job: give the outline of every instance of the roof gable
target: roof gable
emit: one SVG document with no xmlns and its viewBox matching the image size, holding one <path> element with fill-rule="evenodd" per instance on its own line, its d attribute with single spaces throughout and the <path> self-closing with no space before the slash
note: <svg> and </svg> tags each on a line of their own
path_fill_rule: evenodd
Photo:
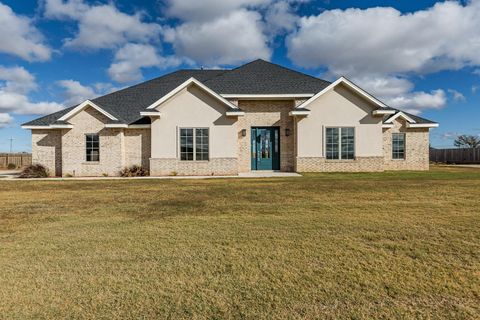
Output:
<svg viewBox="0 0 480 320">
<path fill-rule="evenodd" d="M 207 93 L 223 104 L 228 108 L 233 110 L 237 110 L 239 108 L 215 92 L 202 83 L 196 79 L 192 77 L 178 86 L 167 94 L 162 97 L 146 108 L 149 109 L 154 109 L 156 108 L 173 97 L 182 90 L 187 87 L 191 85 L 195 85 L 199 87 L 203 91 Z"/>
</svg>

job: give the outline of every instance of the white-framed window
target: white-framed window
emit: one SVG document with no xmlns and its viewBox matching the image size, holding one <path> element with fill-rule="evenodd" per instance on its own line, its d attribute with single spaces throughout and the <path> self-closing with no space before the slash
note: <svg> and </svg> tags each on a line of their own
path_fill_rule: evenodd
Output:
<svg viewBox="0 0 480 320">
<path fill-rule="evenodd" d="M 326 160 L 351 160 L 355 159 L 355 131 L 353 127 L 327 127 L 325 132 L 326 140 Z"/>
<path fill-rule="evenodd" d="M 397 160 L 404 160 L 405 158 L 405 133 L 392 133 L 392 159 Z"/>
<path fill-rule="evenodd" d="M 185 161 L 209 161 L 209 128 L 179 128 L 180 146 L 180 160 Z"/>
<path fill-rule="evenodd" d="M 100 155 L 99 140 L 99 135 L 97 134 L 87 134 L 85 135 L 86 139 L 86 161 L 89 162 L 98 162 L 99 160 Z"/>
</svg>

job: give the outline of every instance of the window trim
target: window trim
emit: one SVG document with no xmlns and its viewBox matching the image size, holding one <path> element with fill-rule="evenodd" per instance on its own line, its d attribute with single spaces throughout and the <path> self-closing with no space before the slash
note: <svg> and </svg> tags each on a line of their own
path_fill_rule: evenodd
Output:
<svg viewBox="0 0 480 320">
<path fill-rule="evenodd" d="M 86 133 L 85 136 L 85 146 L 84 150 L 85 160 L 86 163 L 99 163 L 100 161 L 100 153 L 101 155 L 100 148 L 100 137 L 99 133 Z M 87 140 L 88 136 L 97 136 L 98 138 L 98 160 L 88 160 L 87 151 L 88 153 Z M 92 146 L 90 149 L 91 151 L 95 150 Z"/>
<path fill-rule="evenodd" d="M 324 129 L 324 157 L 326 161 L 338 162 L 343 161 L 351 162 L 356 160 L 357 143 L 356 134 L 356 127 L 352 126 L 325 126 Z M 354 141 L 353 145 L 354 149 L 353 151 L 354 155 L 353 154 L 353 159 L 342 159 L 341 156 L 341 129 L 343 129 L 346 128 L 353 129 L 353 133 Z M 339 139 L 338 144 L 338 158 L 336 159 L 328 159 L 327 156 L 327 129 L 339 129 L 338 135 Z"/>
<path fill-rule="evenodd" d="M 391 135 L 391 159 L 395 161 L 405 161 L 406 159 L 406 136 L 405 132 L 393 132 Z M 394 145 L 393 140 L 394 135 L 403 135 L 403 158 L 394 158 Z"/>
<path fill-rule="evenodd" d="M 177 133 L 178 141 L 178 160 L 184 162 L 209 162 L 210 160 L 210 147 L 211 143 L 210 138 L 210 128 L 208 127 L 178 127 L 178 135 Z M 181 130 L 184 129 L 192 129 L 193 133 L 193 160 L 182 160 L 181 157 Z M 208 134 L 208 159 L 206 160 L 197 160 L 196 157 L 196 129 L 206 129 Z"/>
</svg>

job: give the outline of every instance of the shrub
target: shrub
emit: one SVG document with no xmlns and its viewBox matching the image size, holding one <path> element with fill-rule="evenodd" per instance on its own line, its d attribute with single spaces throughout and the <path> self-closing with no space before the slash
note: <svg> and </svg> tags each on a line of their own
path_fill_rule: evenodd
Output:
<svg viewBox="0 0 480 320">
<path fill-rule="evenodd" d="M 143 167 L 135 165 L 132 166 L 128 168 L 124 168 L 124 169 L 120 171 L 120 176 L 125 177 L 133 177 L 146 176 L 148 175 L 148 171 L 143 168 Z"/>
<path fill-rule="evenodd" d="M 12 170 L 16 169 L 17 166 L 14 164 L 13 163 L 9 163 L 7 166 L 8 171 L 9 170 Z"/>
<path fill-rule="evenodd" d="M 48 172 L 47 168 L 40 164 L 33 164 L 28 166 L 23 169 L 19 176 L 21 178 L 44 178 L 48 177 Z"/>
<path fill-rule="evenodd" d="M 69 178 L 73 177 L 73 175 L 69 173 L 65 173 L 67 174 L 64 174 L 64 177 Z"/>
<path fill-rule="evenodd" d="M 107 173 L 102 173 L 103 178 L 104 177 L 108 177 L 110 175 Z"/>
<path fill-rule="evenodd" d="M 174 171 L 173 171 L 169 174 L 172 176 L 177 176 L 178 174 L 178 172 Z"/>
</svg>

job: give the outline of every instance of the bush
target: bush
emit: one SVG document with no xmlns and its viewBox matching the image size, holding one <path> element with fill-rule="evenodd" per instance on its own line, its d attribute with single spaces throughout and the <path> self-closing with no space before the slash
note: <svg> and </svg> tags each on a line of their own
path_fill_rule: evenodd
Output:
<svg viewBox="0 0 480 320">
<path fill-rule="evenodd" d="M 17 168 L 17 166 L 15 164 L 11 163 L 10 162 L 7 166 L 8 171 L 9 170 L 13 170 Z"/>
<path fill-rule="evenodd" d="M 44 178 L 48 177 L 48 172 L 47 168 L 40 164 L 33 164 L 28 166 L 23 169 L 19 176 L 21 178 Z"/>
<path fill-rule="evenodd" d="M 144 168 L 140 166 L 135 165 L 128 168 L 124 168 L 124 169 L 120 171 L 120 176 L 123 177 L 133 177 L 146 176 L 148 175 L 148 171 L 144 169 Z"/>
</svg>

